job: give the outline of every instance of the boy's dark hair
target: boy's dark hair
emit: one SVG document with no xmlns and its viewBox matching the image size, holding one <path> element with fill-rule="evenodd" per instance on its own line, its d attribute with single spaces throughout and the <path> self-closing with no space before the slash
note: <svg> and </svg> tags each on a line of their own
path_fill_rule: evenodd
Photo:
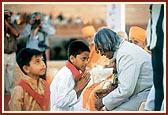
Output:
<svg viewBox="0 0 168 115">
<path fill-rule="evenodd" d="M 33 56 L 42 56 L 43 55 L 42 52 L 39 51 L 35 49 L 26 48 L 22 48 L 24 49 L 21 49 L 19 53 L 18 53 L 16 57 L 16 61 L 23 73 L 24 72 L 26 74 L 24 70 L 23 71 L 23 67 L 24 65 L 29 66 L 30 64 L 30 62 Z"/>
<path fill-rule="evenodd" d="M 90 50 L 88 46 L 89 45 L 87 45 L 82 41 L 78 40 L 74 40 L 76 41 L 73 41 L 69 44 L 67 54 L 69 60 L 69 57 L 72 55 L 75 57 L 85 51 L 90 52 Z"/>
</svg>

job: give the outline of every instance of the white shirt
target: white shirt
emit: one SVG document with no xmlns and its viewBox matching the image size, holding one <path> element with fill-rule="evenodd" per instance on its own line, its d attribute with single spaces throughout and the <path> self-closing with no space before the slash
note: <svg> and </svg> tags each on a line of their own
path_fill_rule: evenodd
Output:
<svg viewBox="0 0 168 115">
<path fill-rule="evenodd" d="M 80 101 L 80 97 L 78 100 L 77 97 L 76 93 L 74 89 L 75 84 L 75 80 L 70 70 L 70 69 L 65 66 L 57 73 L 57 74 L 54 78 L 52 82 L 51 81 L 50 90 L 50 100 L 51 104 L 50 109 L 52 111 L 74 111 L 75 109 L 74 110 L 74 105 L 78 103 Z"/>
</svg>

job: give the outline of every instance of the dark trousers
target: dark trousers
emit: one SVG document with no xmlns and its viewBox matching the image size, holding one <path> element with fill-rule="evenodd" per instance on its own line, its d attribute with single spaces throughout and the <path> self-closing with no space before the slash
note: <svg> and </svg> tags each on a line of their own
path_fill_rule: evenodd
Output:
<svg viewBox="0 0 168 115">
<path fill-rule="evenodd" d="M 163 82 L 163 59 L 162 61 L 163 55 L 162 57 L 163 52 L 156 49 L 152 50 L 152 56 L 153 70 L 154 74 L 153 76 L 155 91 L 155 111 L 160 111 L 162 103 L 164 97 Z"/>
<path fill-rule="evenodd" d="M 163 79 L 164 68 L 163 65 L 163 47 L 164 39 L 164 35 L 162 27 L 162 23 L 164 14 L 164 10 L 163 10 L 164 8 L 162 4 L 161 9 L 161 10 L 159 18 L 157 23 L 156 28 L 157 41 L 156 46 L 152 51 L 152 61 L 154 76 L 153 75 L 154 80 L 155 94 L 155 111 L 160 111 L 162 104 L 163 98 L 164 100 L 164 96 Z"/>
</svg>

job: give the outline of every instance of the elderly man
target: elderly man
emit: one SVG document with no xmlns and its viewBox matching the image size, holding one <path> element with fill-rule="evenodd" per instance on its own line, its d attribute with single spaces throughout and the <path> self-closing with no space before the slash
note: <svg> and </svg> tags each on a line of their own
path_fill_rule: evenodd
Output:
<svg viewBox="0 0 168 115">
<path fill-rule="evenodd" d="M 118 75 L 118 87 L 112 91 L 107 95 L 104 97 L 96 100 L 95 103 L 95 107 L 97 110 L 101 110 L 101 108 L 105 106 L 106 110 L 119 111 L 137 111 L 141 103 L 142 102 L 146 100 L 149 92 L 153 84 L 153 72 L 151 60 L 151 56 L 145 51 L 141 48 L 136 45 L 123 40 L 123 39 L 118 36 L 115 32 L 110 29 L 106 28 L 101 28 L 96 34 L 94 38 L 95 47 L 98 52 L 102 55 L 106 56 L 107 58 L 112 59 L 113 57 L 116 58 L 116 64 Z"/>
</svg>

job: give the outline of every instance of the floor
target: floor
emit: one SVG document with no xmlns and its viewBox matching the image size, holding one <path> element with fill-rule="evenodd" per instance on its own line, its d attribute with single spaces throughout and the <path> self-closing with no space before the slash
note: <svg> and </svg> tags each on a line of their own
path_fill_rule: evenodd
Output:
<svg viewBox="0 0 168 115">
<path fill-rule="evenodd" d="M 4 97 L 4 111 L 9 111 L 8 103 L 10 98 L 10 94 L 5 94 Z"/>
</svg>

